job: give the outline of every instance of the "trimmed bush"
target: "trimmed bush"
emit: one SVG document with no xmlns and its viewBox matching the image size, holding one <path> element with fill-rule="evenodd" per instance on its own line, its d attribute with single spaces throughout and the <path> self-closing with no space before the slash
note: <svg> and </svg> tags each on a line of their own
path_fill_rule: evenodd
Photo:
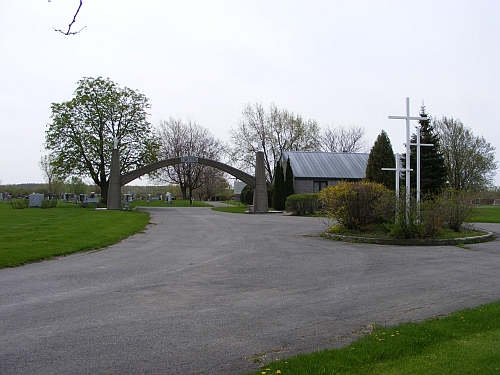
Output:
<svg viewBox="0 0 500 375">
<path fill-rule="evenodd" d="M 295 215 L 313 214 L 320 210 L 322 205 L 321 204 L 318 193 L 311 194 L 294 194 L 289 196 L 286 201 L 285 208 L 286 206 L 286 211 L 291 212 Z"/>
</svg>

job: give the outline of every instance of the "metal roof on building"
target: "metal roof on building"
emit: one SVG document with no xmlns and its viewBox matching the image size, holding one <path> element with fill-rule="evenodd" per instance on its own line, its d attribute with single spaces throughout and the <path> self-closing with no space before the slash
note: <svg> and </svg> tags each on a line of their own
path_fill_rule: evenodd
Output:
<svg viewBox="0 0 500 375">
<path fill-rule="evenodd" d="M 293 172 L 295 178 L 348 179 L 361 179 L 365 178 L 369 153 L 348 153 L 312 152 L 288 151 L 283 153 L 282 162 L 286 163 L 287 158 L 290 158 L 290 162 Z"/>
</svg>

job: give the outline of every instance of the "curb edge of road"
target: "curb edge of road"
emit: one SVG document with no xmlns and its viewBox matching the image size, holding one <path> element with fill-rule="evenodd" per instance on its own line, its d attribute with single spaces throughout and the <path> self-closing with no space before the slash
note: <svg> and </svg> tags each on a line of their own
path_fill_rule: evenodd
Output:
<svg viewBox="0 0 500 375">
<path fill-rule="evenodd" d="M 340 235 L 331 233 L 324 232 L 321 237 L 346 242 L 388 245 L 413 246 L 452 246 L 479 243 L 495 240 L 495 236 L 493 232 L 487 232 L 486 234 L 478 236 L 448 239 L 394 239 L 382 238 L 364 237 Z"/>
</svg>

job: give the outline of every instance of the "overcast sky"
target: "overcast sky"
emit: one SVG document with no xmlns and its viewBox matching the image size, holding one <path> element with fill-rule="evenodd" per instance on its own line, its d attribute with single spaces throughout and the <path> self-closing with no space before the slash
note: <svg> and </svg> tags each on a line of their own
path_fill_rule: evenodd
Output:
<svg viewBox="0 0 500 375">
<path fill-rule="evenodd" d="M 500 0 L 346 1 L 271 1 L 247 1 L 85 0 L 73 30 L 85 28 L 76 36 L 64 36 L 53 29 L 66 29 L 79 5 L 79 0 L 0 0 L 0 184 L 44 182 L 38 163 L 44 153 L 44 133 L 51 114 L 50 103 L 71 100 L 77 81 L 85 77 L 108 77 L 119 85 L 138 90 L 149 98 L 152 106 L 150 121 L 156 127 L 160 120 L 172 117 L 193 120 L 210 130 L 218 138 L 228 141 L 230 129 L 238 124 L 245 103 L 261 103 L 267 108 L 271 103 L 317 121 L 321 126 L 354 125 L 365 127 L 367 143 L 371 146 L 383 128 L 388 134 L 395 152 L 404 153 L 405 125 L 404 120 L 389 120 L 388 116 L 405 115 L 405 98 L 409 96 L 411 115 L 417 116 L 423 100 L 430 116 L 458 118 L 477 135 L 483 135 L 497 150 L 496 159 L 500 161 L 500 143 L 498 119 L 500 108 Z M 500 175 L 495 180 L 500 187 Z"/>
</svg>

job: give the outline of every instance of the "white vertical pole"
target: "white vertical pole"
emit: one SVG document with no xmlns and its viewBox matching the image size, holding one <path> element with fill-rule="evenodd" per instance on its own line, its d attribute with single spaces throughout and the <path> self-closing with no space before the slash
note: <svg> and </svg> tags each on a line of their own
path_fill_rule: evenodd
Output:
<svg viewBox="0 0 500 375">
<path fill-rule="evenodd" d="M 396 155 L 396 196 L 399 201 L 400 183 L 400 170 L 399 166 L 400 160 L 400 154 L 398 153 L 394 154 Z"/>
<path fill-rule="evenodd" d="M 421 199 L 421 147 L 424 146 L 434 146 L 434 144 L 425 144 L 421 143 L 421 126 L 417 127 L 417 142 L 415 143 L 411 143 L 412 146 L 416 146 L 417 148 L 417 183 L 416 181 L 417 187 L 417 203 L 419 203 Z"/>
<path fill-rule="evenodd" d="M 406 99 L 406 166 L 405 164 L 406 172 L 406 221 L 408 222 L 409 218 L 411 185 L 410 182 L 410 154 L 411 156 L 410 149 L 410 111 L 409 96 Z"/>
<path fill-rule="evenodd" d="M 417 188 L 417 204 L 421 203 L 420 202 L 420 154 L 420 127 L 421 126 L 417 127 L 417 180 L 416 184 Z"/>
</svg>

